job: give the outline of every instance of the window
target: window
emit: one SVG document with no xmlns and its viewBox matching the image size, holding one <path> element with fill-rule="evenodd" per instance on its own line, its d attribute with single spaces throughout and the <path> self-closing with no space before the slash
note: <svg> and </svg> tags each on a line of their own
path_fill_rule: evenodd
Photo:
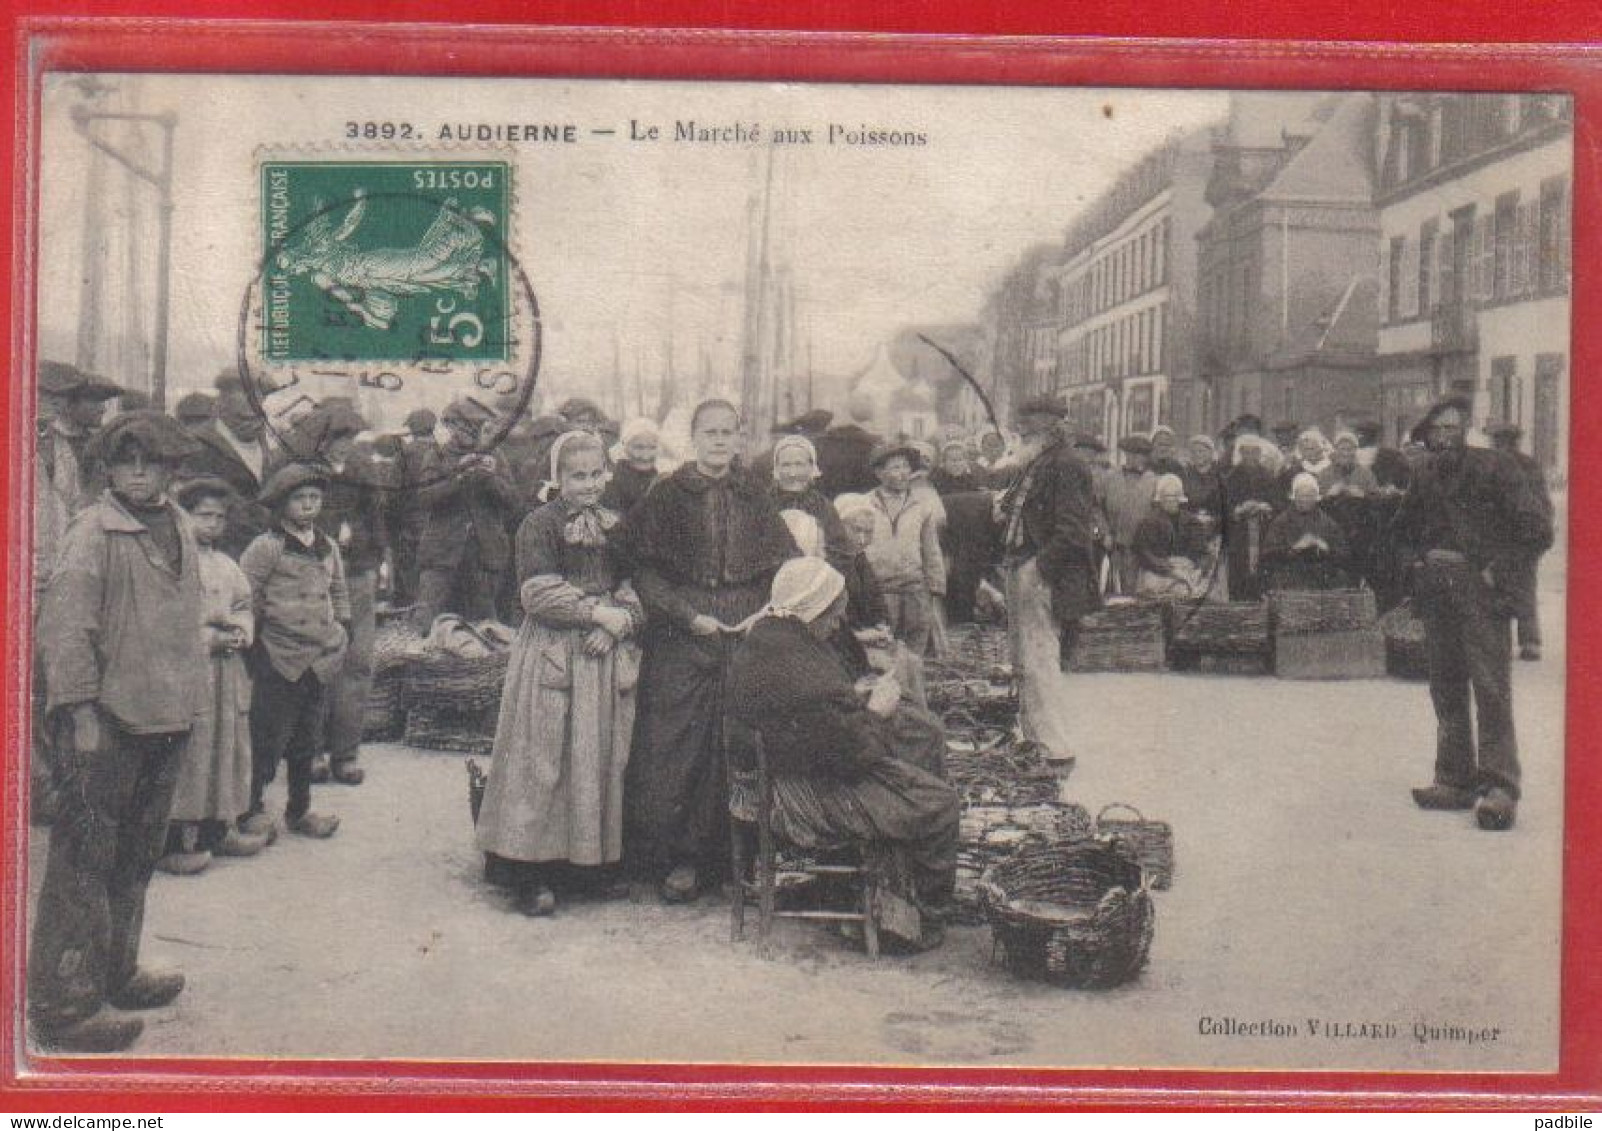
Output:
<svg viewBox="0 0 1602 1131">
<path fill-rule="evenodd" d="M 1543 294 L 1567 291 L 1570 248 L 1570 222 L 1568 176 L 1558 176 L 1542 181 L 1540 190 L 1535 276 L 1535 284 Z"/>
<path fill-rule="evenodd" d="M 1438 222 L 1434 218 L 1423 224 L 1420 231 L 1419 257 L 1418 308 L 1420 315 L 1429 315 L 1435 308 L 1439 299 L 1437 283 L 1437 262 Z"/>
<path fill-rule="evenodd" d="M 1162 371 L 1164 364 L 1164 333 L 1166 302 L 1158 305 L 1155 310 L 1154 329 L 1153 370 L 1158 372 Z"/>
<path fill-rule="evenodd" d="M 1153 391 L 1150 385 L 1144 384 L 1130 389 L 1127 395 L 1125 418 L 1125 434 L 1150 431 L 1154 424 L 1154 408 Z"/>
<path fill-rule="evenodd" d="M 1390 240 L 1388 250 L 1388 299 L 1386 308 L 1388 320 L 1392 322 L 1399 321 L 1401 313 L 1402 275 L 1405 257 L 1405 237 L 1397 236 Z"/>
<path fill-rule="evenodd" d="M 1170 221 L 1165 219 L 1157 226 L 1156 253 L 1156 277 L 1159 284 L 1168 282 L 1168 244 L 1170 229 Z"/>
<path fill-rule="evenodd" d="M 1493 238 L 1493 269 L 1492 294 L 1495 299 L 1502 300 L 1513 296 L 1513 268 L 1514 248 L 1518 233 L 1518 212 L 1519 196 L 1516 191 L 1499 195 L 1495 203 Z"/>
<path fill-rule="evenodd" d="M 1492 359 L 1490 369 L 1489 408 L 1491 420 L 1517 423 L 1519 414 L 1517 406 L 1516 385 L 1516 358 L 1509 356 L 1500 356 Z"/>
<path fill-rule="evenodd" d="M 1489 302 L 1494 294 L 1494 219 L 1488 215 L 1474 217 L 1471 248 L 1472 256 L 1469 297 L 1477 302 Z"/>
</svg>

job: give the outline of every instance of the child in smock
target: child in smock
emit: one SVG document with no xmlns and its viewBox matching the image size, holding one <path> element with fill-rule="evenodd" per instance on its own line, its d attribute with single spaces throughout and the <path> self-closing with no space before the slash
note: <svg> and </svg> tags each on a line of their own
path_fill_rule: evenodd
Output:
<svg viewBox="0 0 1602 1131">
<path fill-rule="evenodd" d="M 590 432 L 570 432 L 560 437 L 551 453 L 551 476 L 561 495 L 524 519 L 515 538 L 520 603 L 526 615 L 510 656 L 488 779 L 477 828 L 477 843 L 512 885 L 518 910 L 531 915 L 550 915 L 556 904 L 554 886 L 577 866 L 584 868 L 615 864 L 622 856 L 623 785 L 634 721 L 639 652 L 635 641 L 645 613 L 631 586 L 621 578 L 618 559 L 607 539 L 620 516 L 598 504 L 608 479 L 603 442 Z"/>
</svg>

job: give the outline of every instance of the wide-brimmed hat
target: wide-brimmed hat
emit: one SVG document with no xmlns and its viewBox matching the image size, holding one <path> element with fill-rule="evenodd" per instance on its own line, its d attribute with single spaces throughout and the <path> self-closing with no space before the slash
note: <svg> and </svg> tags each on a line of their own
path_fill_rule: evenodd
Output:
<svg viewBox="0 0 1602 1131">
<path fill-rule="evenodd" d="M 275 509 L 297 490 L 308 485 L 314 485 L 326 491 L 330 481 L 329 467 L 319 462 L 297 461 L 282 466 L 271 474 L 259 493 L 258 501 L 267 507 Z"/>
<path fill-rule="evenodd" d="M 199 445 L 174 418 L 153 410 L 136 410 L 116 417 L 90 442 L 86 454 L 91 461 L 109 465 L 124 446 L 130 443 L 138 444 L 149 460 L 175 464 L 199 450 Z"/>
<path fill-rule="evenodd" d="M 811 435 L 825 431 L 832 423 L 833 415 L 830 411 L 819 409 L 804 413 L 789 421 L 775 424 L 771 430 L 776 435 L 790 434 L 801 435 Z"/>
<path fill-rule="evenodd" d="M 40 361 L 38 367 L 38 389 L 41 394 L 62 397 L 75 396 L 104 401 L 123 395 L 125 390 L 110 380 L 82 370 L 68 363 L 51 361 Z"/>
<path fill-rule="evenodd" d="M 881 441 L 872 448 L 869 458 L 869 466 L 875 470 L 893 457 L 900 456 L 907 458 L 913 470 L 917 470 L 923 466 L 923 457 L 917 448 L 910 443 L 897 441 Z"/>
<path fill-rule="evenodd" d="M 1026 399 L 1017 407 L 1015 415 L 1020 417 L 1034 415 L 1047 415 L 1059 419 L 1067 415 L 1068 408 L 1059 398 L 1049 395 L 1038 395 Z"/>
</svg>

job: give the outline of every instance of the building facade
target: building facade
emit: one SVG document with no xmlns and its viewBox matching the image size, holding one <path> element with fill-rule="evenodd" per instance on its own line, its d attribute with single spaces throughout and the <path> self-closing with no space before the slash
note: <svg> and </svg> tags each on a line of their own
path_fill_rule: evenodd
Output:
<svg viewBox="0 0 1602 1131">
<path fill-rule="evenodd" d="M 1375 416 L 1381 404 L 1376 362 L 1379 284 L 1379 216 L 1374 204 L 1375 96 L 1365 94 L 1288 97 L 1277 92 L 1234 95 L 1229 126 L 1215 138 L 1213 174 L 1205 195 L 1215 211 L 1197 237 L 1198 356 L 1193 413 L 1198 426 L 1213 432 L 1244 412 L 1258 415 L 1266 423 L 1335 426 Z"/>
<path fill-rule="evenodd" d="M 1148 433 L 1160 423 L 1186 430 L 1193 428 L 1194 302 L 1196 291 L 1196 235 L 1210 211 L 1204 197 L 1212 160 L 1206 133 L 1198 133 L 1172 140 L 1124 175 L 1066 235 L 1059 264 L 1042 269 L 1048 312 L 1034 324 L 1030 393 L 1054 393 L 1066 401 L 1074 428 L 1098 435 L 1109 444 L 1125 434 Z"/>
<path fill-rule="evenodd" d="M 1381 234 L 1381 311 L 1378 350 L 1382 374 L 1382 419 L 1388 441 L 1399 442 L 1431 401 L 1450 392 L 1472 397 L 1475 424 L 1506 420 L 1522 426 L 1525 447 L 1550 469 L 1562 464 L 1568 441 L 1567 415 L 1570 357 L 1570 250 L 1573 150 L 1572 101 L 1562 96 L 1517 94 L 1412 94 L 1381 96 L 1376 136 Z"/>
</svg>

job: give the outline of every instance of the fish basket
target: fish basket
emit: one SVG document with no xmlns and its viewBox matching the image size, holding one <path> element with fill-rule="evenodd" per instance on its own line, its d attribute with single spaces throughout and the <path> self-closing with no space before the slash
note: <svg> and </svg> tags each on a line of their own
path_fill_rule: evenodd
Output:
<svg viewBox="0 0 1602 1131">
<path fill-rule="evenodd" d="M 1172 629 L 1171 648 L 1193 654 L 1222 655 L 1260 655 L 1270 649 L 1269 612 L 1267 604 L 1260 601 L 1217 603 L 1186 601 L 1170 605 Z"/>
<path fill-rule="evenodd" d="M 1147 876 L 1150 888 L 1165 891 L 1171 887 L 1175 866 L 1175 858 L 1172 826 L 1167 822 L 1147 819 L 1136 807 L 1120 802 L 1115 802 L 1106 806 L 1097 814 L 1094 831 L 1099 836 L 1119 839 L 1126 844 Z M 1128 816 L 1107 816 L 1113 810 L 1124 810 Z"/>
<path fill-rule="evenodd" d="M 489 754 L 492 748 L 498 717 L 498 710 L 442 710 L 432 705 L 413 702 L 407 712 L 405 729 L 402 741 L 407 746 L 427 750 L 475 754 Z"/>
<path fill-rule="evenodd" d="M 1026 845 L 985 874 L 978 884 L 979 900 L 990 926 L 997 956 L 1015 975 L 1067 988 L 1098 989 L 1120 985 L 1136 977 L 1147 963 L 1154 930 L 1154 908 L 1139 865 L 1123 843 L 1098 839 Z"/>
<path fill-rule="evenodd" d="M 1278 635 L 1307 635 L 1354 631 L 1371 627 L 1376 623 L 1376 607 L 1373 591 L 1365 589 L 1339 589 L 1335 590 L 1277 590 L 1270 595 L 1274 630 Z"/>
<path fill-rule="evenodd" d="M 992 676 L 1010 672 L 1011 658 L 1007 632 L 1004 626 L 973 624 L 948 625 L 946 632 L 946 652 L 937 661 L 968 675 Z"/>
<path fill-rule="evenodd" d="M 985 921 L 977 890 L 978 884 L 985 873 L 1027 844 L 1081 839 L 1091 835 L 1092 819 L 1085 807 L 1069 802 L 1051 801 L 1042 803 L 1010 806 L 991 804 L 965 806 L 961 812 L 953 904 L 956 921 L 969 925 L 982 925 Z"/>
<path fill-rule="evenodd" d="M 412 707 L 427 706 L 439 711 L 453 711 L 465 714 L 486 711 L 492 714 L 498 709 L 509 661 L 509 650 L 495 650 L 483 656 L 464 657 L 441 651 L 430 651 L 414 656 L 407 669 L 407 696 Z"/>
<path fill-rule="evenodd" d="M 363 740 L 377 742 L 392 741 L 401 737 L 405 730 L 406 708 L 403 680 L 392 673 L 375 677 L 371 682 L 363 716 Z"/>
<path fill-rule="evenodd" d="M 1014 742 L 1004 735 L 978 743 L 948 740 L 944 758 L 944 776 L 964 804 L 1012 806 L 1045 804 L 1058 801 L 1063 772 L 1046 760 L 1040 747 L 1030 743 Z"/>
<path fill-rule="evenodd" d="M 373 670 L 376 677 L 404 670 L 410 660 L 421 648 L 422 638 L 413 631 L 408 621 L 391 619 L 388 623 L 380 623 L 375 632 L 373 648 Z"/>
<path fill-rule="evenodd" d="M 1411 601 L 1405 601 L 1381 617 L 1380 624 L 1385 640 L 1386 669 L 1389 674 L 1402 679 L 1423 680 L 1428 678 L 1428 656 L 1423 622 L 1414 612 Z"/>
<path fill-rule="evenodd" d="M 468 778 L 468 798 L 471 818 L 475 827 L 479 820 L 488 779 L 488 775 L 484 772 L 475 759 L 469 758 L 466 762 L 466 770 Z"/>
<path fill-rule="evenodd" d="M 1111 606 L 1081 618 L 1070 653 L 1068 665 L 1071 670 L 1081 672 L 1146 672 L 1163 670 L 1166 658 L 1164 614 L 1160 605 L 1152 603 L 1131 603 Z"/>
</svg>

